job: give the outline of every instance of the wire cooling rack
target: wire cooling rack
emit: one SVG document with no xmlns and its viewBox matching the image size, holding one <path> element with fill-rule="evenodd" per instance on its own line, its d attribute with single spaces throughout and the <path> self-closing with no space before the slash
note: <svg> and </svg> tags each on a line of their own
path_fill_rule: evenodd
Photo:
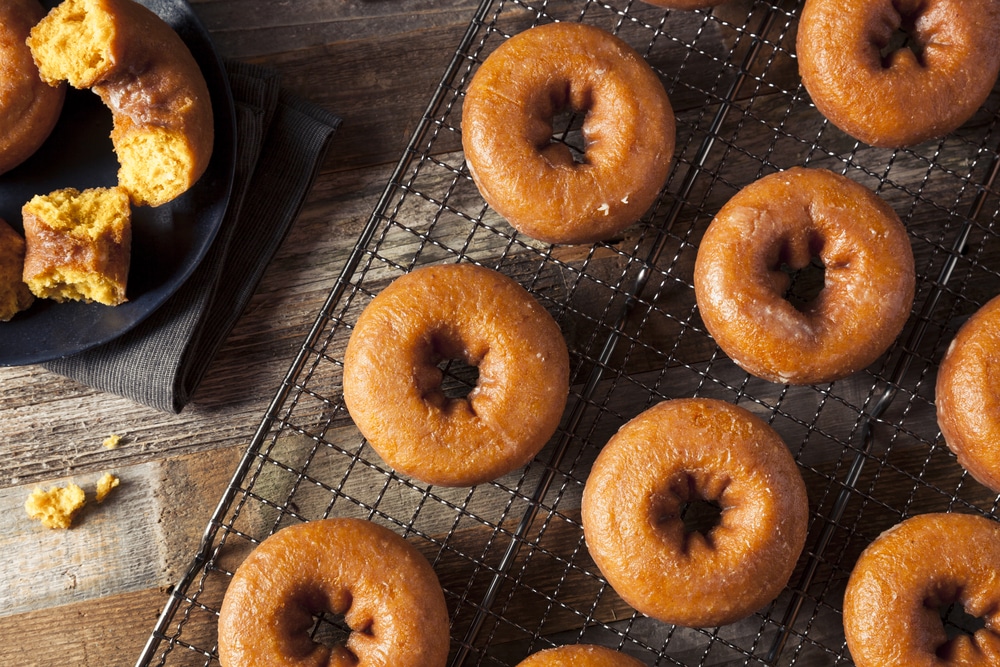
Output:
<svg viewBox="0 0 1000 667">
<path fill-rule="evenodd" d="M 612 646 L 651 665 L 850 665 L 840 617 L 843 588 L 857 555 L 880 532 L 909 515 L 932 511 L 958 511 L 996 516 L 997 498 L 965 474 L 941 440 L 934 417 L 933 392 L 937 363 L 963 319 L 1000 290 L 997 231 L 998 93 L 957 133 L 910 150 L 878 150 L 857 143 L 823 120 L 799 82 L 793 52 L 799 4 L 748 0 L 698 12 L 665 11 L 640 2 L 485 0 L 475 16 L 338 282 L 262 421 L 184 579 L 176 585 L 138 664 L 215 664 L 217 612 L 232 572 L 254 545 L 284 525 L 329 516 L 361 516 L 388 526 L 415 544 L 431 560 L 443 584 L 451 616 L 451 665 L 514 665 L 530 653 L 550 646 L 584 641 Z M 739 404 L 764 418 L 784 437 L 809 488 L 810 519 L 808 543 L 786 590 L 775 602 L 741 622 L 719 628 L 691 629 L 667 626 L 631 611 L 604 581 L 588 556 L 579 518 L 579 499 L 592 462 L 604 442 L 625 422 L 658 401 L 685 396 L 715 397 Z M 463 489 L 429 487 L 394 473 L 366 444 L 351 422 L 341 398 L 342 357 L 353 324 L 366 304 L 391 280 L 419 265 L 460 261 L 480 263 L 511 276 L 533 293 L 561 325 L 571 350 L 572 390 L 562 425 L 547 447 L 526 467 L 489 484 Z M 693 298 L 692 269 L 700 237 L 716 211 L 740 188 L 766 174 L 797 165 L 830 169 L 863 183 L 892 205 L 906 224 L 918 266 L 916 301 L 909 322 L 896 344 L 868 369 L 840 382 L 810 387 L 786 387 L 751 378 L 718 350 L 703 328 Z M 462 93 L 481 61 L 510 35 L 552 20 L 583 21 L 617 34 L 635 47 L 659 74 L 677 112 L 678 134 L 674 168 L 655 207 L 620 237 L 589 247 L 546 246 L 516 233 L 481 201 L 459 149 Z M 334 642 L 346 631 L 340 618 L 319 617 L 313 630 L 318 641 Z M 460 394 L 475 382 L 474 368 L 446 369 L 446 391 Z M 951 633 L 967 631 L 977 623 L 956 609 L 943 611 Z M 557 140 L 578 142 L 579 118 L 558 118 Z M 799 288 L 807 293 L 817 276 L 803 272 Z"/>
</svg>

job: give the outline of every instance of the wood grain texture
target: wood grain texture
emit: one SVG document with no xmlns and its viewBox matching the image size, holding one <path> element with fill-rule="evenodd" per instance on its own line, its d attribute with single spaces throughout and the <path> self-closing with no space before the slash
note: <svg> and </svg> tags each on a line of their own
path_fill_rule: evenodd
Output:
<svg viewBox="0 0 1000 667">
<path fill-rule="evenodd" d="M 155 587 L 165 588 L 179 579 L 188 568 L 213 508 L 203 500 L 221 496 L 243 449 L 233 447 L 109 469 L 121 482 L 100 504 L 94 497 L 95 484 L 101 473 L 81 473 L 68 478 L 56 478 L 36 485 L 12 486 L 0 489 L 0 510 L 5 518 L 0 528 L 5 558 L 0 561 L 0 598 L 8 602 L 0 610 L 0 617 L 95 599 L 113 593 L 129 593 Z M 52 530 L 29 518 L 23 504 L 33 488 L 64 486 L 71 482 L 82 487 L 88 500 L 68 530 Z"/>
<path fill-rule="evenodd" d="M 107 666 L 132 664 L 131 656 L 137 656 L 145 643 L 149 632 L 167 598 L 166 592 L 157 587 L 128 593 L 111 594 L 87 601 L 46 608 L 13 616 L 0 617 L 0 635 L 5 639 L 0 644 L 0 664 L 30 667 L 47 667 L 53 665 Z"/>
<path fill-rule="evenodd" d="M 352 0 L 333 2 L 326 0 L 285 0 L 279 3 L 262 0 L 193 0 L 192 5 L 206 27 L 211 32 L 218 49 L 231 57 L 245 59 L 314 48 L 342 42 L 366 42 L 373 38 L 381 40 L 390 36 L 405 42 L 407 31 L 466 25 L 478 3 L 473 0 L 402 0 L 395 2 Z"/>
<path fill-rule="evenodd" d="M 713 633 L 667 629 L 634 614 L 600 579 L 587 555 L 577 514 L 582 484 L 601 444 L 625 422 L 655 401 L 696 393 L 738 402 L 773 424 L 796 456 L 810 491 L 814 545 L 861 445 L 856 438 L 864 410 L 903 352 L 914 355 L 901 384 L 907 389 L 882 417 L 859 481 L 804 604 L 797 664 L 831 664 L 840 644 L 837 596 L 861 547 L 906 512 L 989 508 L 993 497 L 965 476 L 935 434 L 933 387 L 936 360 L 960 321 L 997 286 L 997 251 L 990 241 L 998 196 L 992 190 L 955 274 L 961 287 L 946 292 L 918 349 L 892 351 L 885 365 L 834 387 L 795 391 L 746 377 L 704 336 L 689 284 L 696 248 L 712 214 L 739 188 L 766 172 L 801 163 L 849 172 L 891 202 L 908 226 L 922 279 L 917 305 L 930 296 L 956 230 L 988 170 L 988 160 L 969 151 L 989 130 L 996 99 L 953 140 L 924 153 L 877 151 L 857 144 L 824 123 L 799 87 L 792 50 L 797 2 L 784 2 L 749 68 L 741 69 L 762 19 L 762 3 L 736 0 L 711 12 L 678 13 L 661 25 L 662 10 L 631 2 L 628 21 L 592 2 L 596 22 L 640 44 L 657 35 L 646 54 L 668 87 L 678 118 L 677 164 L 662 201 L 649 218 L 606 246 L 550 248 L 522 237 L 512 241 L 507 223 L 485 208 L 464 168 L 457 126 L 460 95 L 413 187 L 392 211 L 396 218 L 326 350 L 309 387 L 288 419 L 288 426 L 253 464 L 247 494 L 211 573 L 188 591 L 199 599 L 180 620 L 179 640 L 211 648 L 226 576 L 261 537 L 296 514 L 305 518 L 334 514 L 372 517 L 408 534 L 439 572 L 455 620 L 454 639 L 464 634 L 556 448 L 552 442 L 527 469 L 474 489 L 427 489 L 394 475 L 361 441 L 336 398 L 342 350 L 361 306 L 419 252 L 423 262 L 464 255 L 532 283 L 558 318 L 575 357 L 574 394 L 586 383 L 639 265 L 659 238 L 663 243 L 648 287 L 624 323 L 624 335 L 584 405 L 578 426 L 473 647 L 484 664 L 514 664 L 529 649 L 595 632 L 613 645 L 620 638 L 602 625 L 616 622 L 656 648 L 669 644 L 667 663 L 745 664 L 739 646 L 764 647 L 776 630 L 759 616 Z M 185 572 L 240 456 L 354 246 L 478 3 L 472 0 L 193 0 L 222 55 L 276 67 L 287 89 L 343 117 L 344 123 L 302 212 L 188 408 L 172 416 L 90 389 L 34 366 L 0 370 L 0 664 L 132 665 L 167 597 L 166 589 Z M 104 470 L 116 471 L 123 483 L 104 505 L 89 507 L 71 531 L 52 533 L 27 520 L 21 507 L 31 488 L 75 480 L 88 490 Z M 750 75 L 717 130 L 714 149 L 699 163 L 699 150 L 725 90 L 743 73 Z M 511 33 L 531 25 L 535 13 L 519 2 L 508 3 L 494 30 Z M 206 665 L 206 655 L 177 645 L 167 664 Z M 572 15 L 580 2 L 553 0 L 540 4 L 554 15 Z M 677 210 L 672 206 L 694 164 L 696 175 Z M 124 436 L 117 450 L 100 444 L 112 432 Z M 449 212 L 441 216 L 440 193 L 447 193 Z M 493 34 L 480 58 L 500 40 Z"/>
</svg>

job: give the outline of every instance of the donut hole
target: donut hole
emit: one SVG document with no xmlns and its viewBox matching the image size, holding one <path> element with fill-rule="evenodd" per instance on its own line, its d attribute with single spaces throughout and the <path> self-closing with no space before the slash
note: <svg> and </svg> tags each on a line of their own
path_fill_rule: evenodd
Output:
<svg viewBox="0 0 1000 667">
<path fill-rule="evenodd" d="M 780 239 L 773 253 L 770 269 L 775 292 L 788 301 L 799 311 L 807 311 L 825 287 L 826 267 L 821 257 L 824 241 L 818 234 L 812 233 L 800 238 L 788 238 Z"/>
<path fill-rule="evenodd" d="M 479 367 L 460 358 L 442 360 L 436 366 L 441 372 L 440 392 L 448 399 L 466 399 L 478 384 L 479 372 Z"/>
<path fill-rule="evenodd" d="M 307 634 L 313 649 L 318 646 L 328 649 L 331 654 L 338 656 L 339 661 L 331 660 L 330 664 L 359 664 L 360 660 L 348 646 L 349 636 L 358 634 L 372 636 L 372 619 L 361 625 L 351 627 L 346 618 L 346 613 L 326 609 L 311 612 L 312 624 Z"/>
<path fill-rule="evenodd" d="M 424 355 L 427 363 L 416 379 L 417 385 L 425 399 L 443 409 L 453 402 L 466 400 L 477 386 L 479 379 L 479 364 L 481 355 L 475 355 L 457 332 L 443 328 L 430 333 Z"/>
<path fill-rule="evenodd" d="M 955 582 L 945 580 L 932 584 L 924 601 L 925 608 L 939 616 L 944 630 L 945 641 L 935 649 L 936 657 L 950 662 L 955 656 L 960 644 L 986 626 L 984 619 L 968 613 L 962 602 L 961 586 Z"/>
<path fill-rule="evenodd" d="M 679 545 L 683 553 L 691 553 L 694 549 L 702 547 L 714 548 L 716 529 L 722 525 L 725 505 L 722 496 L 728 483 L 725 479 L 706 478 L 705 476 L 684 473 L 668 484 L 666 492 L 654 495 L 651 508 L 652 512 L 651 520 L 666 541 Z"/>
<path fill-rule="evenodd" d="M 330 612 L 319 612 L 313 614 L 313 624 L 308 633 L 312 643 L 332 649 L 347 651 L 346 644 L 348 638 L 352 632 L 345 619 L 343 614 L 337 614 Z"/>
<path fill-rule="evenodd" d="M 548 163 L 557 168 L 572 168 L 589 163 L 586 153 L 588 144 L 585 128 L 586 121 L 593 105 L 592 93 L 588 88 L 573 86 L 568 82 L 554 82 L 540 104 L 532 105 L 537 109 L 531 133 L 536 147 Z"/>
<path fill-rule="evenodd" d="M 894 28 L 886 26 L 886 32 L 875 39 L 876 45 L 879 49 L 879 53 L 883 69 L 891 68 L 897 53 L 909 50 L 919 65 L 924 66 L 924 41 L 917 28 L 917 21 L 919 17 L 919 12 L 911 11 L 901 11 L 897 4 L 893 2 L 898 18 L 898 25 Z"/>
<path fill-rule="evenodd" d="M 347 642 L 350 635 L 357 632 L 368 633 L 371 627 L 351 627 L 346 618 L 353 601 L 352 595 L 347 590 L 337 590 L 328 595 L 317 585 L 304 585 L 291 593 L 286 608 L 287 612 L 278 619 L 281 635 L 288 639 L 284 650 L 290 655 L 301 659 L 315 654 L 321 647 L 330 653 L 338 654 L 346 659 L 339 664 L 357 664 L 357 659 L 347 647 Z"/>
<path fill-rule="evenodd" d="M 698 498 L 681 504 L 680 513 L 686 534 L 699 533 L 708 536 L 715 528 L 721 524 L 722 506 L 716 501 Z"/>
<path fill-rule="evenodd" d="M 825 282 L 825 266 L 820 258 L 815 257 L 804 267 L 797 269 L 783 263 L 779 269 L 787 276 L 787 286 L 784 291 L 783 298 L 788 301 L 799 311 L 805 311 L 816 299 L 824 288 Z"/>
<path fill-rule="evenodd" d="M 556 114 L 552 121 L 553 130 L 549 142 L 549 146 L 558 146 L 563 148 L 557 150 L 567 150 L 574 166 L 588 163 L 586 155 L 586 140 L 582 127 L 587 114 L 568 108 Z"/>
<path fill-rule="evenodd" d="M 957 601 L 950 604 L 942 604 L 938 606 L 938 612 L 941 617 L 947 639 L 945 643 L 938 647 L 935 652 L 938 658 L 946 661 L 950 661 L 957 646 L 956 640 L 965 637 L 970 637 L 986 627 L 985 619 L 969 614 L 961 603 Z"/>
</svg>

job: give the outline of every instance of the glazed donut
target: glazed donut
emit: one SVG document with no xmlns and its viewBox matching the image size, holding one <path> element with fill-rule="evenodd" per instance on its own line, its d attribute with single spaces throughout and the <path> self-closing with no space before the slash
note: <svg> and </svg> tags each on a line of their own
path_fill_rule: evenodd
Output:
<svg viewBox="0 0 1000 667">
<path fill-rule="evenodd" d="M 644 667 L 643 663 L 631 657 L 608 648 L 595 645 L 580 644 L 563 646 L 543 650 L 535 653 L 519 663 L 516 667 Z"/>
<path fill-rule="evenodd" d="M 42 81 L 25 41 L 32 27 L 46 14 L 37 0 L 0 0 L 0 174 L 20 164 L 34 153 L 51 133 L 60 115 L 65 95 L 65 85 L 50 86 Z"/>
<path fill-rule="evenodd" d="M 804 545 L 808 518 L 808 501 L 804 483 L 793 459 L 779 435 L 763 421 L 745 409 L 715 399 L 674 399 L 653 406 L 623 426 L 601 451 L 586 482 L 582 502 L 582 521 L 586 542 L 597 567 L 622 599 L 641 613 L 665 622 L 692 627 L 715 626 L 737 621 L 772 601 L 786 584 Z M 687 532 L 681 515 L 688 504 L 699 501 L 717 504 L 722 511 L 717 523 L 707 534 L 697 531 Z"/>
<path fill-rule="evenodd" d="M 908 146 L 946 134 L 964 124 L 986 100 L 1000 72 L 1000 4 L 993 0 L 807 0 L 800 18 L 796 46 L 801 80 L 819 111 L 842 131 L 872 146 L 887 147 Z M 899 44 L 905 34 L 906 45 Z"/>
<path fill-rule="evenodd" d="M 348 410 L 364 437 L 390 466 L 427 483 L 450 486 L 476 485 L 507 473 L 528 463 L 556 431 L 568 396 L 569 361 L 567 347 L 556 322 L 519 284 L 495 271 L 470 264 L 453 264 L 420 268 L 393 281 L 364 309 L 350 338 L 344 358 L 343 393 Z M 441 390 L 442 372 L 436 364 L 451 359 L 478 367 L 479 377 L 475 388 L 464 398 L 448 398 Z"/>
<path fill-rule="evenodd" d="M 1000 569 L 1000 524 L 980 516 L 957 514 L 927 514 L 910 518 L 883 533 L 867 547 L 858 560 L 850 576 L 845 593 L 843 613 L 845 635 L 854 665 L 859 667 L 994 667 L 1000 663 L 1000 589 L 997 585 L 997 574 Z M 960 603 L 967 614 L 985 620 L 985 627 L 971 635 L 960 633 L 950 640 L 939 613 L 953 603 Z"/>
<path fill-rule="evenodd" d="M 784 384 L 814 384 L 842 378 L 866 367 L 881 355 L 897 337 L 910 314 L 915 288 L 914 258 L 904 227 L 892 209 L 864 186 L 827 170 L 795 168 L 762 178 L 739 192 L 720 210 L 708 228 L 698 250 L 694 274 L 696 300 L 705 326 L 720 346 L 740 367 L 763 379 Z M 791 281 L 783 266 L 797 272 L 807 266 L 816 255 L 825 268 L 823 289 L 800 310 L 783 296 Z"/>
<path fill-rule="evenodd" d="M 541 25 L 513 36 L 489 55 L 475 74 L 465 97 L 462 118 L 462 142 L 470 173 L 484 199 L 515 228 L 533 238 L 550 243 L 590 243 L 610 238 L 640 218 L 655 200 L 668 175 L 674 147 L 675 127 L 673 112 L 663 86 L 649 65 L 622 40 L 600 29 L 574 22 Z M 575 161 L 567 145 L 552 140 L 554 116 L 567 108 L 586 115 L 582 129 L 585 151 L 581 161 Z"/>
<path fill-rule="evenodd" d="M 449 649 L 449 617 L 442 589 L 430 564 L 411 544 L 389 529 L 361 519 L 334 518 L 287 526 L 263 541 L 237 569 L 224 596 L 218 622 L 218 654 L 222 667 L 269 667 L 273 666 L 444 667 Z M 345 643 L 332 648 L 313 642 L 309 634 L 315 615 L 322 613 L 342 614 L 351 631 Z"/>
<path fill-rule="evenodd" d="M 190 188 L 207 168 L 214 142 L 214 120 L 208 88 L 199 66 L 178 34 L 152 11 L 132 0 L 64 0 L 31 30 L 28 44 L 43 79 L 51 83 L 67 81 L 73 88 L 91 88 L 111 110 L 114 122 L 111 137 L 119 163 L 118 185 L 127 189 L 134 204 L 156 206 L 169 202 Z"/>
<path fill-rule="evenodd" d="M 1000 493 L 1000 452 L 996 446 L 1000 441 L 1000 297 L 994 297 L 967 320 L 952 341 L 940 365 L 935 388 L 937 420 L 946 443 L 956 456 L 959 462 L 975 479 L 995 492 Z"/>
</svg>

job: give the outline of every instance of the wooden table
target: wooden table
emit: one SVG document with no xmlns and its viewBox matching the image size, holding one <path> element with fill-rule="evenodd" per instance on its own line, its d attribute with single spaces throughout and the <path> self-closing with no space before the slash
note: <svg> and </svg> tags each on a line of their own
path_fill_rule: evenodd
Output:
<svg viewBox="0 0 1000 667">
<path fill-rule="evenodd" d="M 98 392 L 35 367 L 0 368 L 0 505 L 3 509 L 0 579 L 15 581 L 12 598 L 0 601 L 0 664 L 130 665 L 139 653 L 166 599 L 165 591 L 187 567 L 205 525 L 238 460 L 357 237 L 469 20 L 476 3 L 466 0 L 382 2 L 297 1 L 289 3 L 239 0 L 192 3 L 223 56 L 276 67 L 287 89 L 341 116 L 345 121 L 305 208 L 243 317 L 189 407 L 179 415 L 164 414 L 112 395 Z M 115 501 L 85 511 L 71 531 L 49 531 L 28 520 L 22 506 L 32 489 L 73 481 L 88 489 L 104 471 L 112 471 L 122 479 Z M 101 444 L 110 433 L 123 436 L 119 448 L 108 451 Z"/>
<path fill-rule="evenodd" d="M 598 374 L 600 347 L 642 253 L 656 237 L 643 225 L 607 247 L 548 249 L 510 236 L 469 190 L 455 196 L 461 214 L 490 229 L 481 257 L 503 256 L 505 270 L 531 280 L 560 316 L 574 359 L 573 401 L 583 406 L 567 435 L 570 464 L 559 457 L 557 483 L 531 522 L 534 561 L 517 560 L 520 577 L 500 614 L 521 619 L 497 631 L 496 643 L 530 636 L 536 619 L 530 595 L 557 581 L 558 592 L 539 598 L 563 618 L 551 629 L 570 630 L 584 609 L 588 624 L 629 623 L 677 659 L 699 664 L 705 646 L 752 645 L 755 631 L 773 636 L 783 607 L 719 635 L 677 633 L 671 644 L 602 587 L 585 558 L 575 507 L 589 461 L 614 429 L 654 400 L 697 393 L 739 402 L 773 422 L 797 457 L 810 490 L 811 538 L 792 584 L 804 575 L 811 550 L 829 542 L 805 596 L 808 626 L 797 630 L 804 664 L 847 664 L 839 628 L 838 596 L 857 552 L 876 534 L 906 513 L 946 509 L 992 513 L 995 498 L 964 475 L 938 438 L 933 409 L 933 373 L 951 335 L 973 308 L 1000 289 L 992 227 L 998 199 L 991 182 L 998 92 L 958 139 L 899 154 L 858 145 L 823 122 L 798 84 L 792 53 L 798 2 L 778 2 L 767 23 L 758 21 L 759 3 L 739 0 L 707 14 L 671 18 L 652 58 L 672 76 L 667 84 L 678 115 L 678 167 L 667 189 L 684 204 L 676 209 L 666 197 L 654 221 L 669 221 L 650 292 L 623 325 L 628 333 Z M 0 577 L 11 597 L 0 601 L 0 664 L 125 665 L 138 656 L 175 582 L 187 571 L 209 517 L 357 239 L 479 4 L 471 0 L 335 1 L 194 0 L 193 5 L 224 55 L 278 68 L 288 89 L 345 118 L 316 186 L 248 308 L 188 408 L 170 416 L 88 388 L 34 367 L 0 368 Z M 786 388 L 748 378 L 716 350 L 699 325 L 690 288 L 690 267 L 701 232 L 727 197 L 762 173 L 802 163 L 850 172 L 889 200 L 909 226 L 920 276 L 914 316 L 884 363 L 832 387 Z M 457 631 L 466 628 L 494 554 L 466 563 L 461 544 L 488 554 L 493 540 L 503 542 L 526 501 L 515 484 L 475 492 L 419 494 L 419 488 L 394 478 L 381 490 L 387 507 L 412 494 L 438 503 L 443 549 L 429 552 L 448 591 Z M 27 518 L 21 506 L 32 489 L 72 481 L 90 488 L 105 470 L 119 475 L 122 485 L 105 505 L 87 507 L 71 531 L 48 531 Z M 495 503 L 504 520 L 457 531 L 446 527 L 448 511 L 488 516 L 487 501 Z M 966 255 L 951 245 L 965 216 L 976 218 Z M 628 15 L 655 27 L 661 11 L 634 2 Z M 531 24 L 527 3 L 511 3 L 512 31 Z M 952 286 L 940 294 L 936 280 L 951 259 L 959 258 Z M 885 413 L 871 399 L 902 386 Z M 453 155 L 459 146 L 445 127 L 439 150 Z M 554 0 L 546 5 L 568 17 L 579 3 Z M 527 471 L 528 489 L 546 474 L 545 462 Z M 844 487 L 856 461 L 867 464 L 851 488 Z M 863 443 L 869 417 L 876 433 L 872 449 Z M 563 591 L 568 576 L 581 578 L 579 592 Z M 116 450 L 101 446 L 111 433 L 123 436 Z M 631 18 L 621 28 L 627 38 L 639 32 Z M 461 157 L 442 157 L 444 175 Z M 531 273 L 540 261 L 558 271 Z M 315 439 L 336 441 L 335 429 Z M 750 38 L 759 27 L 767 39 Z"/>
</svg>

